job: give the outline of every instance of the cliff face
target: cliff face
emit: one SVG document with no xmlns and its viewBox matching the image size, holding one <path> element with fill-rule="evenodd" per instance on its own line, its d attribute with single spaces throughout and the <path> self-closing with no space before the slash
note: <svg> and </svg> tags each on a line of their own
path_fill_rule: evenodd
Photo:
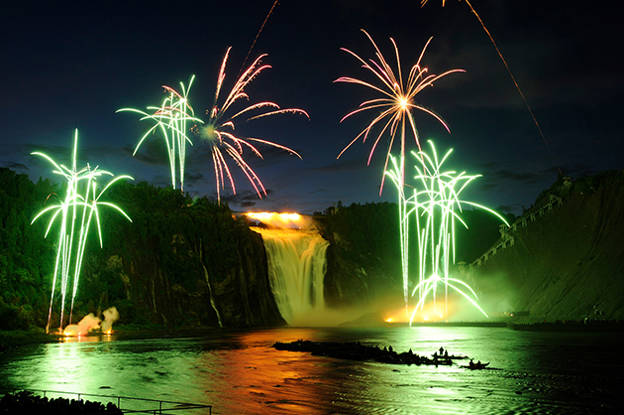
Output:
<svg viewBox="0 0 624 415">
<path fill-rule="evenodd" d="M 324 283 L 326 303 L 330 306 L 344 306 L 364 304 L 379 296 L 396 294 L 397 300 L 401 297 L 400 263 L 396 209 L 395 205 L 388 203 L 356 204 L 343 207 L 329 208 L 324 215 L 317 218 L 321 235 L 331 243 L 326 251 L 327 267 Z"/>
<path fill-rule="evenodd" d="M 529 319 L 535 321 L 578 320 L 585 318 L 624 319 L 624 209 L 624 172 L 618 171 L 573 181 L 569 179 L 561 180 L 540 196 L 533 207 L 520 217 L 492 248 L 470 266 L 468 271 L 490 309 L 501 311 L 529 311 Z"/>
<path fill-rule="evenodd" d="M 182 325 L 203 325 L 225 327 L 247 327 L 281 325 L 283 321 L 276 307 L 269 285 L 264 247 L 259 236 L 252 232 L 242 232 L 237 236 L 236 247 L 227 253 L 228 263 L 224 266 L 219 262 L 221 258 L 207 258 L 213 253 L 205 246 L 211 242 L 201 237 L 194 241 L 186 235 L 173 234 L 169 253 L 159 252 L 158 248 L 150 249 L 143 245 L 141 251 L 132 253 L 111 256 L 108 260 L 109 268 L 124 284 L 125 299 L 129 306 L 127 312 L 133 313 L 154 323 L 161 323 L 169 326 Z"/>
<path fill-rule="evenodd" d="M 225 325 L 232 326 L 259 326 L 286 325 L 279 312 L 269 282 L 267 261 L 265 249 L 261 236 L 254 232 L 246 230 L 245 237 L 240 239 L 238 252 L 239 266 L 232 268 L 223 281 L 214 283 L 214 291 L 217 308 L 221 310 L 221 317 Z"/>
<path fill-rule="evenodd" d="M 234 218 L 227 207 L 219 206 L 204 199 L 193 200 L 160 188 L 149 198 L 141 196 L 140 186 L 146 187 L 143 191 L 153 192 L 153 188 L 140 185 L 121 189 L 118 199 L 129 201 L 128 213 L 133 219 L 133 224 L 118 220 L 111 225 L 122 238 L 101 253 L 109 263 L 116 257 L 118 265 L 115 272 L 124 284 L 124 293 L 130 306 L 128 312 L 135 312 L 153 322 L 174 326 L 180 324 L 231 327 L 269 326 L 283 324 L 270 289 L 264 248 L 261 237 L 249 229 L 246 222 Z M 139 197 L 135 198 L 138 189 Z"/>
</svg>

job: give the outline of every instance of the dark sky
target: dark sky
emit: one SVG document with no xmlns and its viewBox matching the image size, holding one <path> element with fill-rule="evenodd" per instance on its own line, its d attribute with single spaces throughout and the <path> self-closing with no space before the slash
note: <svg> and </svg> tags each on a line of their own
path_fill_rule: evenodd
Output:
<svg viewBox="0 0 624 415">
<path fill-rule="evenodd" d="M 439 113 L 451 127 L 451 135 L 424 113 L 415 114 L 423 142 L 432 137 L 440 150 L 454 146 L 453 167 L 485 176 L 472 184 L 471 199 L 518 212 L 556 179 L 558 168 L 573 176 L 623 167 L 619 96 L 623 93 L 620 60 L 621 23 L 619 12 L 604 2 L 576 2 L 473 0 L 474 5 L 494 35 L 537 115 L 550 146 L 544 144 L 489 40 L 463 2 L 432 0 L 422 9 L 418 1 L 364 1 L 308 2 L 285 0 L 280 2 L 259 38 L 252 56 L 267 51 L 272 68 L 256 79 L 248 91 L 254 100 L 271 99 L 283 105 L 305 108 L 311 115 L 310 122 L 300 117 L 279 117 L 240 124 L 238 133 L 273 139 L 302 153 L 303 161 L 269 149 L 264 160 L 248 158 L 270 192 L 268 200 L 257 201 L 243 175 L 237 173 L 238 197 L 224 197 L 235 210 L 244 208 L 311 211 L 323 209 L 341 199 L 343 203 L 394 200 L 394 190 L 387 186 L 381 199 L 377 195 L 386 148 L 380 147 L 369 168 L 365 166 L 370 143 L 357 143 L 338 161 L 336 155 L 365 125 L 371 115 L 358 116 L 339 124 L 339 118 L 372 95 L 359 86 L 331 83 L 339 76 L 367 77 L 353 58 L 338 50 L 343 45 L 369 58 L 373 50 L 359 29 L 367 28 L 389 59 L 392 51 L 388 36 L 397 40 L 404 68 L 414 63 L 428 36 L 435 36 L 423 61 L 434 73 L 453 68 L 466 68 L 467 73 L 450 76 L 420 95 L 417 101 Z M 81 158 L 118 174 L 125 173 L 164 186 L 168 183 L 168 167 L 154 159 L 163 144 L 156 138 L 134 158 L 130 154 L 144 127 L 133 114 L 114 114 L 119 107 L 157 105 L 162 97 L 161 85 L 186 80 L 193 72 L 197 77 L 190 97 L 196 110 L 211 106 L 218 68 L 227 46 L 233 46 L 225 85 L 230 86 L 272 1 L 242 2 L 156 2 L 104 8 L 3 9 L 0 24 L 1 77 L 4 90 L 0 104 L 0 165 L 27 173 L 34 179 L 52 176 L 43 162 L 28 155 L 36 148 L 62 158 L 69 153 L 73 128 L 80 129 Z M 198 138 L 187 166 L 186 189 L 195 194 L 214 196 L 215 188 L 212 163 L 205 158 Z"/>
</svg>

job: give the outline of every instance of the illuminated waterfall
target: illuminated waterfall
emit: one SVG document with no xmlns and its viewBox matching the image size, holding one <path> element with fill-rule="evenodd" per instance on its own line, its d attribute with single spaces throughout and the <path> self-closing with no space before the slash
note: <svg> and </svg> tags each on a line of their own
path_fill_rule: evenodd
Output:
<svg viewBox="0 0 624 415">
<path fill-rule="evenodd" d="M 324 309 L 324 287 L 323 283 L 326 269 L 326 251 L 329 243 L 314 230 L 275 229 L 253 228 L 262 235 L 267 256 L 269 278 L 272 291 L 281 315 L 289 325 L 301 324 L 307 320 L 312 313 Z"/>
</svg>

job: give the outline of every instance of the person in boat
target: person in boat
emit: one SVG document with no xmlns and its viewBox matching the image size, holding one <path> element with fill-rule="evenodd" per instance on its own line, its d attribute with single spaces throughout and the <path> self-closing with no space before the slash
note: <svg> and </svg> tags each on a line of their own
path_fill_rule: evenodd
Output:
<svg viewBox="0 0 624 415">
<path fill-rule="evenodd" d="M 449 357 L 448 350 L 445 350 L 444 353 L 444 358 L 448 359 Z"/>
<path fill-rule="evenodd" d="M 444 350 L 445 349 L 441 346 L 439 350 L 441 356 L 443 354 Z"/>
<path fill-rule="evenodd" d="M 473 363 L 473 359 L 470 359 L 469 364 L 470 365 L 468 365 L 470 369 L 473 369 L 475 366 L 474 361 Z"/>
</svg>

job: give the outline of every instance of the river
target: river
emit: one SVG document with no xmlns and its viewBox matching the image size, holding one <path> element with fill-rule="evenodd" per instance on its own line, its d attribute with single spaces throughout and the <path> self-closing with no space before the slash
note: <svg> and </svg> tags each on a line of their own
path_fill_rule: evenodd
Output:
<svg viewBox="0 0 624 415">
<path fill-rule="evenodd" d="M 84 338 L 80 341 L 25 346 L 0 355 L 0 388 L 27 388 L 131 396 L 213 404 L 213 414 L 334 414 L 561 413 L 624 413 L 620 387 L 624 384 L 624 364 L 621 358 L 622 344 L 614 333 L 552 332 L 515 331 L 504 327 L 396 327 L 374 329 L 318 328 L 289 328 L 217 333 L 213 336 L 196 338 L 125 340 L 103 337 Z M 359 341 L 366 344 L 391 345 L 399 352 L 411 349 L 416 353 L 430 355 L 442 345 L 454 354 L 466 354 L 501 370 L 470 371 L 459 367 L 407 366 L 340 360 L 301 353 L 274 350 L 271 346 L 275 341 L 292 341 L 298 339 L 325 341 Z"/>
</svg>

